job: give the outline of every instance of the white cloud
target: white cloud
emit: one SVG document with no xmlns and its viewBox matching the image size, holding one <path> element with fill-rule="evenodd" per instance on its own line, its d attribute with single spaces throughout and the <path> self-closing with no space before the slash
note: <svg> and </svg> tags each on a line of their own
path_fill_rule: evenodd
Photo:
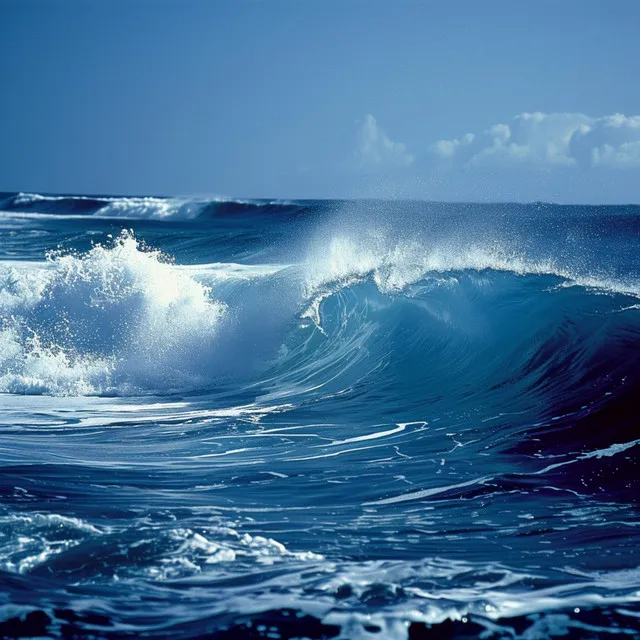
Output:
<svg viewBox="0 0 640 640">
<path fill-rule="evenodd" d="M 580 113 L 543 113 L 537 112 L 518 115 L 508 124 L 497 124 L 477 134 L 468 133 L 458 138 L 438 141 L 430 147 L 431 153 L 443 160 L 474 166 L 500 165 L 515 166 L 526 164 L 543 167 L 580 165 L 585 167 L 640 168 L 640 116 L 626 116 L 619 114 L 601 117 L 593 117 Z"/>
<path fill-rule="evenodd" d="M 635 167 L 640 168 L 640 116 L 627 117 L 620 114 L 595 119 L 589 128 L 582 131 L 575 139 L 572 146 L 576 153 L 585 156 L 592 166 L 625 167 Z"/>
<path fill-rule="evenodd" d="M 367 114 L 359 127 L 356 150 L 354 154 L 359 168 L 367 170 L 380 170 L 412 166 L 415 156 L 407 151 L 406 146 L 402 143 L 392 141 L 380 127 L 373 115 Z"/>
</svg>

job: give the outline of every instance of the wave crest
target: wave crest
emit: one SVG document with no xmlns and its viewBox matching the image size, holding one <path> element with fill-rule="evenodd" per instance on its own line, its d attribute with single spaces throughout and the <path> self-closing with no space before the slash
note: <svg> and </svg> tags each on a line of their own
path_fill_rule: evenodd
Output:
<svg viewBox="0 0 640 640">
<path fill-rule="evenodd" d="M 0 278 L 0 390 L 12 393 L 50 393 L 66 395 L 80 395 L 174 388 L 180 388 L 202 376 L 209 365 L 201 354 L 211 352 L 217 329 L 226 310 L 225 305 L 214 300 L 210 289 L 172 266 L 160 252 L 145 250 L 131 233 L 124 232 L 109 246 L 97 245 L 84 255 L 50 254 L 45 268 L 33 270 L 11 267 Z"/>
</svg>

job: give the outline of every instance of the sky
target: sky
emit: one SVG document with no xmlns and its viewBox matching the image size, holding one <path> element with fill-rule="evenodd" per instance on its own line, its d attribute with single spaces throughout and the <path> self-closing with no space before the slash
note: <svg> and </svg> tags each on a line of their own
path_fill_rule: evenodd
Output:
<svg viewBox="0 0 640 640">
<path fill-rule="evenodd" d="M 640 3 L 635 0 L 538 0 L 532 3 L 509 0 L 77 0 L 0 0 L 0 191 L 141 195 L 219 195 L 232 197 L 319 198 L 381 197 L 463 201 L 549 201 L 567 203 L 640 203 Z"/>
</svg>

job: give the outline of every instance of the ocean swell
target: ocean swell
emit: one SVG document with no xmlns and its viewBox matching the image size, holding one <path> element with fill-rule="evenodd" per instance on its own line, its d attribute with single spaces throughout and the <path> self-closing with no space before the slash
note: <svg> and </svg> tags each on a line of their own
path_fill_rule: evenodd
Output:
<svg viewBox="0 0 640 640">
<path fill-rule="evenodd" d="M 636 637 L 639 617 L 638 526 L 638 397 L 640 390 L 639 218 L 635 209 L 363 202 L 220 202 L 170 199 L 3 194 L 0 217 L 0 583 L 0 637 L 186 638 L 469 638 Z"/>
</svg>

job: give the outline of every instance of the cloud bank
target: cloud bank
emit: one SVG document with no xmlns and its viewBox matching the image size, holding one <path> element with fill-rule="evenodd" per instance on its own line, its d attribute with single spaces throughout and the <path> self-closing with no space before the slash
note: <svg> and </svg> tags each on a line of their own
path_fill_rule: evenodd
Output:
<svg viewBox="0 0 640 640">
<path fill-rule="evenodd" d="M 592 117 L 582 113 L 536 113 L 521 113 L 509 123 L 496 124 L 479 133 L 467 133 L 459 138 L 440 140 L 428 149 L 438 160 L 470 166 L 498 166 L 531 165 L 539 167 L 578 167 L 640 168 L 640 116 L 628 116 L 617 114 L 600 117 Z"/>
<path fill-rule="evenodd" d="M 360 176 L 354 190 L 358 196 L 403 197 L 450 200 L 521 201 L 546 200 L 556 202 L 599 203 L 619 203 L 640 202 L 640 115 L 630 116 L 619 114 L 595 116 L 577 112 L 557 113 L 521 113 L 508 122 L 496 123 L 481 131 L 464 133 L 458 137 L 409 146 L 390 139 L 371 113 L 359 123 L 352 165 Z"/>
</svg>

